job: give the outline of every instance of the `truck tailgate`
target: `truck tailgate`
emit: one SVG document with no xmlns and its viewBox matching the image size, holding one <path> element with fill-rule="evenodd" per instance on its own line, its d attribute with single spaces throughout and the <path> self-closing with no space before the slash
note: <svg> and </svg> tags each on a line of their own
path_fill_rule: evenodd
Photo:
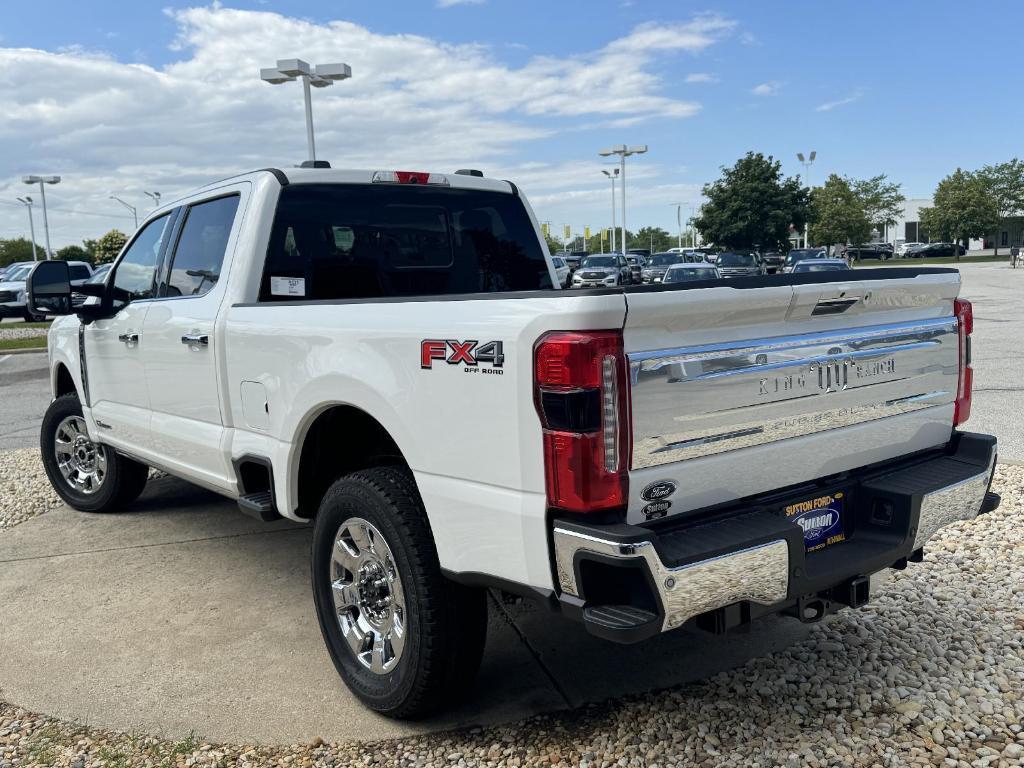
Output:
<svg viewBox="0 0 1024 768">
<path fill-rule="evenodd" d="M 956 270 L 888 269 L 860 270 L 845 281 L 826 282 L 783 276 L 683 290 L 626 290 L 627 312 L 623 338 L 630 368 L 633 441 L 630 480 L 629 522 L 642 522 L 649 515 L 679 514 L 812 480 L 943 444 L 950 439 L 958 377 L 958 335 L 952 306 L 960 285 Z M 666 493 L 665 480 L 684 490 L 670 505 L 650 503 Z"/>
</svg>

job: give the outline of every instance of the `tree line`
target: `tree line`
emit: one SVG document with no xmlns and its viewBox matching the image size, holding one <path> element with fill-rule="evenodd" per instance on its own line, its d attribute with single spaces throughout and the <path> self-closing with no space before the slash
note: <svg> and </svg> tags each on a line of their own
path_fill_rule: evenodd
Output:
<svg viewBox="0 0 1024 768">
<path fill-rule="evenodd" d="M 905 200 L 897 184 L 890 181 L 884 174 L 861 180 L 831 174 L 821 186 L 812 189 L 803 185 L 799 177 L 783 177 L 779 160 L 751 151 L 731 167 L 722 167 L 722 176 L 702 189 L 707 199 L 694 223 L 706 241 L 732 249 L 786 250 L 791 235 L 809 223 L 812 242 L 818 245 L 860 244 L 872 241 L 874 235 L 899 221 Z M 938 183 L 931 207 L 920 209 L 920 228 L 932 238 L 963 243 L 966 249 L 969 239 L 993 234 L 1002 218 L 1024 214 L 1024 162 L 1017 159 L 972 171 L 958 169 Z"/>
<path fill-rule="evenodd" d="M 54 251 L 53 258 L 70 261 L 82 261 L 94 265 L 112 262 L 117 256 L 127 241 L 127 235 L 119 230 L 113 229 L 96 239 L 86 239 L 79 245 L 68 245 Z M 0 239 L 0 269 L 14 262 L 33 261 L 33 243 L 27 238 Z M 37 243 L 35 247 L 37 256 L 41 260 L 46 258 L 45 246 Z"/>
</svg>

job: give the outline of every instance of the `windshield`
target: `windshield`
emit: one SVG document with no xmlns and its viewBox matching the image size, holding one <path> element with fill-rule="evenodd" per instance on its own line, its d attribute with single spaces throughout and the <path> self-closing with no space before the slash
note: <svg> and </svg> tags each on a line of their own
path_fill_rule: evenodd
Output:
<svg viewBox="0 0 1024 768">
<path fill-rule="evenodd" d="M 700 267 L 674 267 L 668 270 L 664 279 L 664 283 L 668 283 L 694 281 L 715 279 L 719 276 L 717 269 Z"/>
<path fill-rule="evenodd" d="M 663 266 L 667 266 L 678 263 L 680 263 L 684 260 L 680 254 L 669 253 L 667 254 L 657 254 L 650 258 L 650 265 L 658 267 Z"/>
<path fill-rule="evenodd" d="M 830 271 L 842 271 L 850 268 L 846 265 L 841 263 L 799 263 L 794 269 L 795 272 L 807 272 Z"/>
<path fill-rule="evenodd" d="M 26 280 L 28 275 L 32 268 L 32 265 L 27 265 L 10 269 L 3 277 L 4 281 L 22 281 Z"/>
<path fill-rule="evenodd" d="M 757 264 L 754 256 L 745 254 L 724 253 L 719 256 L 718 263 L 719 266 L 753 267 Z"/>
<path fill-rule="evenodd" d="M 790 251 L 786 258 L 786 263 L 790 265 L 798 261 L 808 259 L 819 258 L 823 257 L 823 252 L 817 249 L 795 249 Z"/>
<path fill-rule="evenodd" d="M 606 256 L 595 256 L 593 257 L 588 257 L 582 261 L 581 266 L 585 268 L 600 267 L 612 267 L 616 266 L 616 261 L 614 257 Z"/>
</svg>

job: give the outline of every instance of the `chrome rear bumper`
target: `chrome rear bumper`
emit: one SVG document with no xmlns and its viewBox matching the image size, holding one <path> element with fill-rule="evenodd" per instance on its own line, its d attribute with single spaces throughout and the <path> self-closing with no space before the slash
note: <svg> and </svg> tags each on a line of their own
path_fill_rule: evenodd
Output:
<svg viewBox="0 0 1024 768">
<path fill-rule="evenodd" d="M 836 586 L 918 558 L 921 548 L 939 529 L 959 520 L 970 520 L 999 503 L 996 496 L 985 503 L 996 460 L 996 439 L 984 435 L 956 435 L 950 452 L 927 460 L 910 461 L 890 471 L 875 468 L 847 481 L 861 501 L 849 513 L 850 538 L 831 549 L 808 556 L 804 551 L 802 529 L 771 511 L 773 501 L 760 506 L 753 500 L 734 517 L 687 528 L 650 528 L 621 525 L 606 528 L 554 521 L 553 542 L 556 577 L 563 600 L 584 608 L 593 604 L 586 578 L 581 578 L 583 561 L 643 568 L 658 611 L 657 631 L 669 631 L 700 615 L 742 603 L 778 607 L 757 612 L 764 613 L 786 608 L 796 600 L 816 596 L 850 605 L 836 592 Z M 889 523 L 875 517 L 879 506 L 888 507 Z M 666 562 L 660 551 L 678 555 L 682 563 Z"/>
</svg>

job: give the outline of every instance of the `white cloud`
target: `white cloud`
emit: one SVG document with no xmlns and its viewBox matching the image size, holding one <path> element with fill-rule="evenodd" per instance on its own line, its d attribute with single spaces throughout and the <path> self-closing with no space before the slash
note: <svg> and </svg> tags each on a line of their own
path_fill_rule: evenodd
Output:
<svg viewBox="0 0 1024 768">
<path fill-rule="evenodd" d="M 700 104 L 662 95 L 663 81 L 650 66 L 672 52 L 698 54 L 734 30 L 734 21 L 706 14 L 671 25 L 642 25 L 596 51 L 572 56 L 533 56 L 520 66 L 507 65 L 485 46 L 451 44 L 411 34 L 380 34 L 348 21 L 318 23 L 267 12 L 233 10 L 216 6 L 167 11 L 179 28 L 172 45 L 180 59 L 162 68 L 120 62 L 104 53 L 73 49 L 58 52 L 0 47 L 0 65 L 5 85 L 0 91 L 0 187 L 10 196 L 23 193 L 22 173 L 60 173 L 63 183 L 49 191 L 51 235 L 56 246 L 98 235 L 114 224 L 124 227 L 124 210 L 107 196 L 113 192 L 148 211 L 142 190 L 160 190 L 166 199 L 209 180 L 254 167 L 294 165 L 305 153 L 301 90 L 297 82 L 271 87 L 256 76 L 275 57 L 301 56 L 311 62 L 345 60 L 352 66 L 354 78 L 313 93 L 318 154 L 343 167 L 394 167 L 408 164 L 441 169 L 463 167 L 510 168 L 505 178 L 513 178 L 516 158 L 526 155 L 532 143 L 558 133 L 650 117 L 683 118 L 698 112 Z M 24 210 L 0 205 L 0 237 L 25 229 Z"/>
<path fill-rule="evenodd" d="M 776 81 L 770 81 L 759 84 L 751 89 L 751 93 L 756 96 L 769 96 L 776 95 L 781 89 L 783 83 Z"/>
<path fill-rule="evenodd" d="M 443 9 L 453 7 L 459 5 L 474 5 L 483 4 L 486 0 L 437 0 L 436 6 Z"/>
<path fill-rule="evenodd" d="M 690 84 L 719 83 L 719 78 L 717 75 L 710 73 L 690 73 L 685 78 L 685 82 Z"/>
<path fill-rule="evenodd" d="M 864 95 L 862 90 L 858 89 L 846 97 L 823 103 L 815 107 L 815 111 L 822 112 L 830 111 L 836 108 L 856 102 Z"/>
</svg>

